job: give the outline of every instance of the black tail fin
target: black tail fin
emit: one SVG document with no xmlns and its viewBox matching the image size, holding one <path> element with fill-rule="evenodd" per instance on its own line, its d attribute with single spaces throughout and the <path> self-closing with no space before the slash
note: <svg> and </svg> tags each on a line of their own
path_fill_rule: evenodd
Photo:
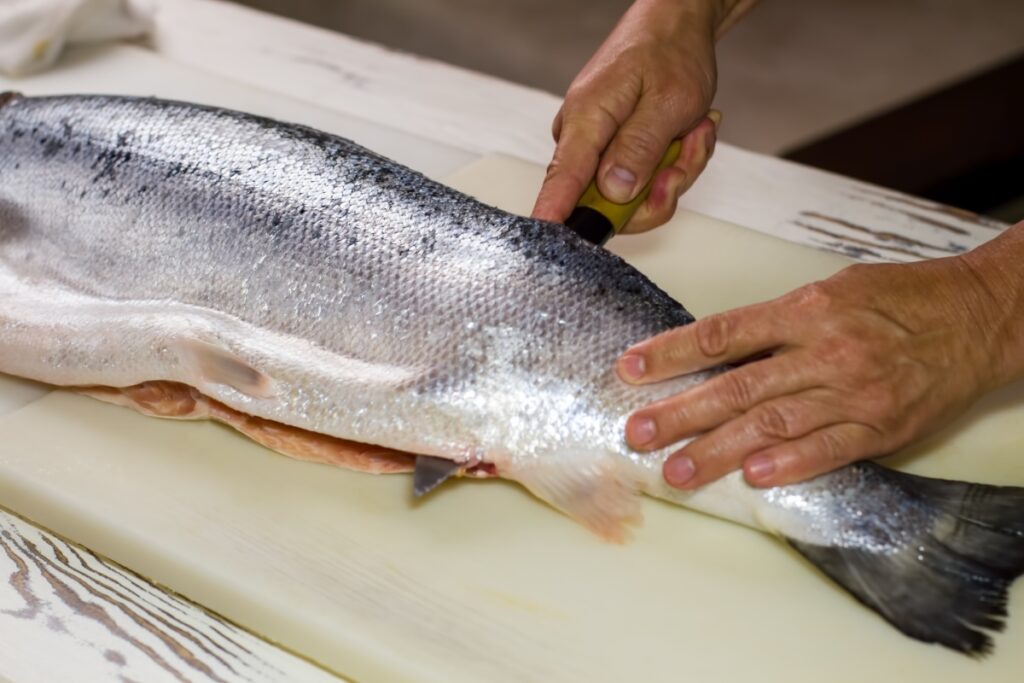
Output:
<svg viewBox="0 0 1024 683">
<path fill-rule="evenodd" d="M 988 654 L 994 644 L 987 631 L 1001 631 L 1005 623 L 1008 588 L 1024 571 L 1024 488 L 988 486 L 914 476 L 868 464 L 913 499 L 933 509 L 936 519 L 930 529 L 900 551 L 878 555 L 859 548 L 825 547 L 786 539 L 793 547 L 863 603 L 873 609 L 902 632 L 921 641 L 938 643 L 972 656 Z"/>
</svg>

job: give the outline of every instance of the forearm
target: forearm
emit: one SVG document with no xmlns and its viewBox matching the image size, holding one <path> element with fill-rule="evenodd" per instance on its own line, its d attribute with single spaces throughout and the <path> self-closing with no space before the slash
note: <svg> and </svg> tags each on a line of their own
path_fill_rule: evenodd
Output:
<svg viewBox="0 0 1024 683">
<path fill-rule="evenodd" d="M 627 16 L 631 15 L 643 21 L 653 30 L 685 35 L 696 29 L 717 41 L 723 35 L 755 6 L 759 0 L 636 0 Z"/>
<path fill-rule="evenodd" d="M 716 41 L 721 38 L 724 34 L 743 18 L 758 2 L 758 0 L 707 0 L 710 4 L 717 5 L 717 9 L 715 23 L 715 37 Z"/>
<path fill-rule="evenodd" d="M 1008 229 L 1001 235 L 961 257 L 982 289 L 988 302 L 984 316 L 984 329 L 978 330 L 980 343 L 987 345 L 991 358 L 993 388 L 1020 379 L 1024 378 L 1024 221 Z"/>
</svg>

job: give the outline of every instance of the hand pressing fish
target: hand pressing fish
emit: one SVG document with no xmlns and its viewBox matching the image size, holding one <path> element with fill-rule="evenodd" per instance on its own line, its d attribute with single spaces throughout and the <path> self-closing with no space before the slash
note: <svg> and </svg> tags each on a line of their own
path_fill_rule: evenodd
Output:
<svg viewBox="0 0 1024 683">
<path fill-rule="evenodd" d="M 0 94 L 0 371 L 68 387 L 161 417 L 219 420 L 283 454 L 378 474 L 417 469 L 423 489 L 449 473 L 510 478 L 608 540 L 623 540 L 640 517 L 640 492 L 775 534 L 908 636 L 977 656 L 991 649 L 990 631 L 1002 629 L 1009 586 L 1024 570 L 1024 489 L 927 479 L 860 462 L 803 484 L 764 490 L 747 487 L 739 473 L 690 493 L 666 486 L 660 472 L 669 451 L 639 455 L 623 443 L 624 421 L 634 410 L 708 379 L 714 370 L 651 386 L 627 386 L 614 374 L 614 360 L 633 343 L 694 320 L 686 310 L 621 259 L 560 227 L 492 209 L 339 137 L 248 115 L 176 102 L 113 97 L 26 98 Z"/>
</svg>

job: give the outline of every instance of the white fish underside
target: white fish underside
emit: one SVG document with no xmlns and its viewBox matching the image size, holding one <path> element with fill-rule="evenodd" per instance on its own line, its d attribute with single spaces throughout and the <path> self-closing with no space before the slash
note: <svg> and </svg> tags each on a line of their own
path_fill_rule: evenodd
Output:
<svg viewBox="0 0 1024 683">
<path fill-rule="evenodd" d="M 69 387 L 127 387 L 157 381 L 187 384 L 232 412 L 321 435 L 492 468 L 609 539 L 623 539 L 627 525 L 639 519 L 638 491 L 784 536 L 806 555 L 818 548 L 903 558 L 950 514 L 907 493 L 907 482 L 872 466 L 852 466 L 805 484 L 764 491 L 747 487 L 738 474 L 689 494 L 665 486 L 660 467 L 669 450 L 645 456 L 626 448 L 622 434 L 627 415 L 644 405 L 708 378 L 703 372 L 654 387 L 627 387 L 613 373 L 614 359 L 630 344 L 693 319 L 684 309 L 618 258 L 556 226 L 513 216 L 476 202 L 340 138 L 232 112 L 158 101 L 100 97 L 28 99 L 0 96 L 0 371 Z M 877 605 L 873 606 L 911 635 L 927 639 Z"/>
</svg>

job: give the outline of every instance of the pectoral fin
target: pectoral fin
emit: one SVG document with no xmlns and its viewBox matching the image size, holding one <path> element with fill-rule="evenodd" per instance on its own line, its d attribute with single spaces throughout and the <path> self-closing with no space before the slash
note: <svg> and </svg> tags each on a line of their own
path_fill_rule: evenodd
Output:
<svg viewBox="0 0 1024 683">
<path fill-rule="evenodd" d="M 630 539 L 629 527 L 637 525 L 643 520 L 639 492 L 639 483 L 626 463 L 611 455 L 603 457 L 575 457 L 569 453 L 498 468 L 500 476 L 518 481 L 535 495 L 608 541 L 622 543 Z"/>
<path fill-rule="evenodd" d="M 212 384 L 218 384 L 230 387 L 241 393 L 253 398 L 264 399 L 271 398 L 276 395 L 276 389 L 271 378 L 226 348 L 209 342 L 192 339 L 179 342 L 176 350 L 192 376 L 188 383 L 199 388 Z"/>
</svg>

